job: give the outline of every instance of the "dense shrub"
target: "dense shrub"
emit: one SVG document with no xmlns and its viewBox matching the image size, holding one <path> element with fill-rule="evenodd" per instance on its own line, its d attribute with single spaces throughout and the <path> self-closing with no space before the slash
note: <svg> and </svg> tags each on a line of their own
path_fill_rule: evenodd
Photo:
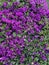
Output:
<svg viewBox="0 0 49 65">
<path fill-rule="evenodd" d="M 43 28 L 46 24 L 46 20 L 44 19 L 49 18 L 49 13 L 48 6 L 46 0 L 23 0 L 25 1 L 21 0 L 17 2 L 13 2 L 11 6 L 7 3 L 9 2 L 4 2 L 2 6 L 0 8 L 0 34 L 1 32 L 0 39 L 1 39 L 0 44 L 0 62 L 4 64 L 2 65 L 16 65 L 17 62 L 19 64 L 17 65 L 22 65 L 22 64 L 26 65 L 26 64 L 30 65 L 31 63 L 29 62 L 32 62 L 32 65 L 34 64 L 35 65 L 40 65 L 40 62 L 43 62 L 39 60 L 47 61 L 46 54 L 47 53 L 49 52 L 48 48 L 47 50 L 47 45 L 45 44 L 42 48 L 42 44 L 41 46 L 37 43 L 39 43 L 39 41 L 41 41 L 42 41 L 44 36 L 42 35 L 41 37 L 39 34 Z M 33 44 L 34 42 L 35 39 L 35 44 Z M 42 24 L 41 22 L 42 20 Z M 39 40 L 38 42 L 37 40 L 38 40 Z M 37 50 L 36 48 L 37 46 Z M 42 51 L 43 49 L 43 53 Z M 27 58 L 29 59 L 26 59 Z"/>
</svg>

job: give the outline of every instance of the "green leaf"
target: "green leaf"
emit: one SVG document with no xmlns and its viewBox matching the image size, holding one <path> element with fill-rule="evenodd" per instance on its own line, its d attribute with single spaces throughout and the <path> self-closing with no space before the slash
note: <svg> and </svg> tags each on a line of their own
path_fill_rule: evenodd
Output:
<svg viewBox="0 0 49 65">
<path fill-rule="evenodd" d="M 2 31 L 1 33 L 0 31 L 0 36 L 3 35 Z"/>
<path fill-rule="evenodd" d="M 0 65 L 2 65 L 4 64 L 0 62 Z"/>
<path fill-rule="evenodd" d="M 14 32 L 13 31 L 13 36 L 16 37 L 16 33 Z"/>
<path fill-rule="evenodd" d="M 37 56 L 34 60 L 34 61 L 38 61 L 39 59 Z"/>
<path fill-rule="evenodd" d="M 3 38 L 0 38 L 0 42 L 4 40 Z"/>
</svg>

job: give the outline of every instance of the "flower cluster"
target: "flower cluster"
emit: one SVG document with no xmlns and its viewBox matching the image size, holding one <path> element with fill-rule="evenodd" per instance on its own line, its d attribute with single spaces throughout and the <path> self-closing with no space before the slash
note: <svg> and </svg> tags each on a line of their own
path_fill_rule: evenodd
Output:
<svg viewBox="0 0 49 65">
<path fill-rule="evenodd" d="M 46 24 L 45 19 L 46 18 L 48 18 L 49 17 L 48 14 L 49 13 L 47 4 L 46 0 L 27 0 L 25 1 L 21 0 L 18 2 L 13 2 L 11 6 L 7 4 L 9 3 L 5 2 L 4 2 L 0 9 L 1 9 L 0 12 L 0 34 L 1 32 L 0 39 L 1 39 L 0 44 L 0 62 L 4 63 L 2 64 L 5 65 L 13 65 L 11 62 L 12 60 L 18 57 L 19 57 L 20 61 L 19 60 L 19 64 L 23 63 L 25 60 L 25 54 L 23 54 L 25 47 L 29 46 L 26 44 L 32 42 L 35 38 L 39 38 L 39 33 L 45 25 Z M 41 58 L 43 58 L 43 60 L 46 60 L 46 58 L 42 52 L 41 54 Z M 38 63 L 36 62 L 33 64 L 38 65 Z M 39 22 L 43 21 L 42 22 L 42 23 Z M 47 51 L 48 53 L 48 50 Z M 36 52 L 35 53 L 36 55 Z"/>
</svg>

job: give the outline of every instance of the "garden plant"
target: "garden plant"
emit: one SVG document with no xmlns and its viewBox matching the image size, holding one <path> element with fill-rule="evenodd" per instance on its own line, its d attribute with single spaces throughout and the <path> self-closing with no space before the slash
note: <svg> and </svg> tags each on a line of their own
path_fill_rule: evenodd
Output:
<svg viewBox="0 0 49 65">
<path fill-rule="evenodd" d="M 47 0 L 0 0 L 0 65 L 49 65 L 49 9 Z"/>
</svg>

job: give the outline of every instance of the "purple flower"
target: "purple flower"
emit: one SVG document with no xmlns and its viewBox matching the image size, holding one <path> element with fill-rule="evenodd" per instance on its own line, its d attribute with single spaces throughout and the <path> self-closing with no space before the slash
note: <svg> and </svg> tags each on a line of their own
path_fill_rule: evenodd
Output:
<svg viewBox="0 0 49 65">
<path fill-rule="evenodd" d="M 45 55 L 43 53 L 41 56 L 42 60 L 47 61 L 47 59 Z"/>
<path fill-rule="evenodd" d="M 20 63 L 23 63 L 25 60 L 25 56 L 23 54 L 20 59 Z"/>
<path fill-rule="evenodd" d="M 33 62 L 35 63 L 32 65 L 41 65 L 37 62 Z"/>
<path fill-rule="evenodd" d="M 4 2 L 3 5 L 5 7 L 9 4 L 6 2 Z"/>
<path fill-rule="evenodd" d="M 47 10 L 46 15 L 48 19 L 49 17 L 49 10 Z"/>
</svg>

